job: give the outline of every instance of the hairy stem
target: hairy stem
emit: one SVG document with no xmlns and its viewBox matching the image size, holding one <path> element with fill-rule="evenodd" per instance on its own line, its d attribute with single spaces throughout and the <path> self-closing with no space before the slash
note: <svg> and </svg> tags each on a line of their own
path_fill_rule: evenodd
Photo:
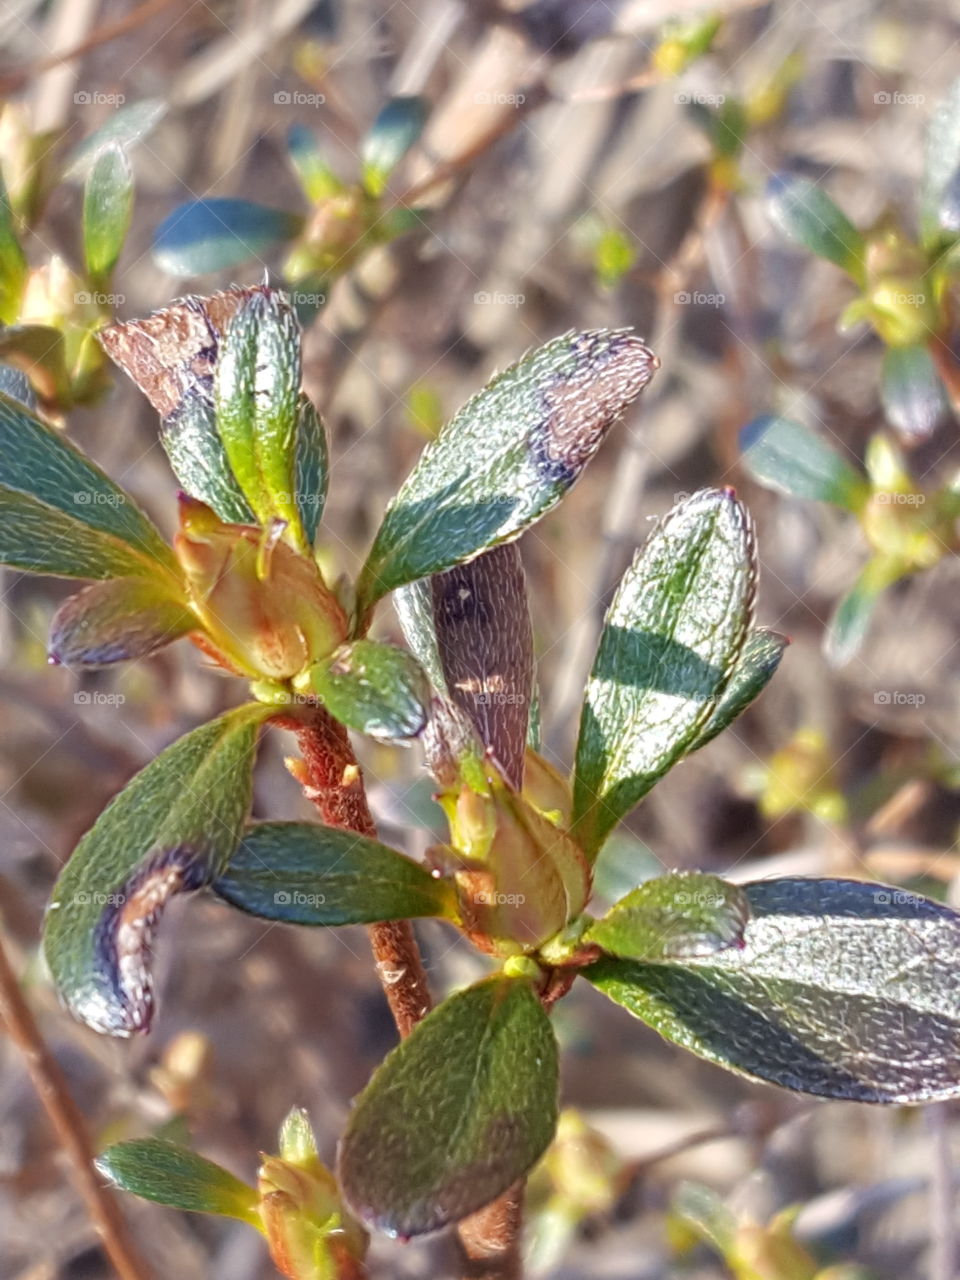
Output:
<svg viewBox="0 0 960 1280">
<path fill-rule="evenodd" d="M 521 1181 L 484 1209 L 463 1220 L 458 1226 L 458 1236 L 463 1258 L 462 1280 L 520 1280 L 522 1264 L 520 1249 L 524 1183 Z"/>
<path fill-rule="evenodd" d="M 83 1119 L 64 1076 L 42 1037 L 0 942 L 0 1021 L 23 1056 L 34 1088 L 45 1110 L 61 1146 L 70 1161 L 75 1184 L 86 1205 L 103 1247 L 121 1280 L 148 1280 L 150 1272 L 135 1250 L 112 1192 L 100 1182 L 94 1170 L 94 1155 Z"/>
<path fill-rule="evenodd" d="M 285 726 L 295 730 L 303 759 L 303 769 L 299 779 L 327 825 L 353 830 L 370 837 L 376 837 L 376 829 L 368 804 L 362 776 L 345 728 L 321 707 L 312 708 L 310 721 L 291 721 Z M 401 1037 L 405 1037 L 431 1008 L 431 998 L 421 957 L 410 921 L 393 921 L 371 925 L 368 929 L 378 976 Z"/>
</svg>

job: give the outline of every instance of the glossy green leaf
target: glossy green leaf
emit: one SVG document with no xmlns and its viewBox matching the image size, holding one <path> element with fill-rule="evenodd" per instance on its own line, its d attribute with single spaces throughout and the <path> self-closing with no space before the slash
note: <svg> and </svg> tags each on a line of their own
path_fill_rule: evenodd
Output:
<svg viewBox="0 0 960 1280">
<path fill-rule="evenodd" d="M 315 407 L 304 393 L 299 398 L 296 442 L 294 449 L 294 500 L 308 545 L 312 546 L 316 540 L 326 500 L 329 481 L 329 460 L 327 432 L 324 423 Z"/>
<path fill-rule="evenodd" d="M 424 867 L 385 845 L 347 830 L 296 822 L 257 823 L 248 830 L 224 873 L 214 882 L 213 891 L 233 905 L 262 918 L 304 925 L 330 926 L 429 916 L 456 916 L 456 899 L 450 883 L 433 877 Z"/>
<path fill-rule="evenodd" d="M 19 316 L 23 289 L 27 278 L 28 267 L 17 232 L 13 213 L 6 188 L 0 174 L 0 323 L 7 325 L 15 322 Z"/>
<path fill-rule="evenodd" d="M 299 234 L 304 221 L 301 215 L 256 204 L 242 199 L 211 198 L 186 202 L 173 211 L 156 229 L 153 246 L 154 260 L 161 269 L 174 276 L 193 276 L 227 269 L 261 257 Z"/>
<path fill-rule="evenodd" d="M 595 944 L 611 955 L 629 959 L 655 961 L 705 956 L 720 950 L 741 945 L 750 912 L 749 902 L 741 888 L 710 874 L 676 872 L 648 881 L 617 902 L 606 915 L 587 930 L 583 941 Z"/>
<path fill-rule="evenodd" d="M 121 252 L 129 227 L 133 203 L 133 174 L 125 153 L 115 142 L 100 152 L 89 173 L 84 190 L 83 215 L 83 238 L 85 259 L 89 276 L 94 283 L 103 284 L 109 279 Z"/>
<path fill-rule="evenodd" d="M 62 436 L 31 413 L 22 402 L 0 395 L 0 562 L 35 571 L 94 578 L 157 573 L 157 565 L 174 569 L 172 554 L 158 532 L 130 497 Z"/>
<path fill-rule="evenodd" d="M 516 544 L 506 544 L 489 550 L 468 563 L 431 578 L 432 612 L 438 655 L 444 679 L 441 688 L 470 723 L 508 782 L 517 792 L 522 788 L 524 759 L 534 675 L 533 635 L 521 558 Z"/>
<path fill-rule="evenodd" d="M 429 108 L 429 102 L 421 96 L 411 95 L 392 98 L 381 110 L 361 145 L 361 156 L 363 184 L 371 195 L 378 197 L 384 192 L 390 175 L 422 132 Z"/>
<path fill-rule="evenodd" d="M 301 523 L 297 501 L 297 438 L 301 415 L 300 386 L 301 377 L 300 328 L 286 295 L 277 290 L 253 292 L 243 300 L 228 323 L 217 361 L 214 384 L 214 401 L 217 426 L 234 476 L 261 524 L 267 526 L 274 517 L 286 521 L 296 545 L 305 552 L 309 545 Z"/>
<path fill-rule="evenodd" d="M 35 410 L 37 401 L 36 394 L 25 373 L 12 365 L 0 364 L 0 393 L 20 402 L 26 408 L 31 411 Z"/>
<path fill-rule="evenodd" d="M 430 699 L 430 687 L 426 674 L 412 655 L 393 645 L 367 640 L 358 640 L 342 646 L 327 664 L 317 664 L 309 673 L 310 688 L 322 701 L 331 715 L 349 728 L 381 740 L 388 741 L 414 737 L 421 732 L 426 722 Z"/>
<path fill-rule="evenodd" d="M 253 524 L 256 519 L 231 470 L 224 447 L 216 428 L 212 401 L 197 388 L 187 393 L 177 410 L 161 423 L 161 442 L 181 487 L 188 495 L 205 503 L 223 520 L 230 523 Z"/>
<path fill-rule="evenodd" d="M 343 184 L 330 169 L 318 145 L 315 131 L 300 123 L 294 123 L 287 133 L 287 147 L 291 162 L 305 194 L 310 203 L 314 205 L 339 193 L 343 188 Z"/>
<path fill-rule="evenodd" d="M 261 1228 L 257 1192 L 220 1166 L 175 1143 L 157 1138 L 143 1138 L 118 1143 L 106 1149 L 95 1161 L 98 1171 L 117 1187 L 146 1199 L 178 1209 L 235 1218 Z"/>
<path fill-rule="evenodd" d="M 790 641 L 786 636 L 763 628 L 751 632 L 726 687 L 710 717 L 689 750 L 699 750 L 726 729 L 762 692 L 773 676 Z"/>
<path fill-rule="evenodd" d="M 581 715 L 574 781 L 575 832 L 587 853 L 594 856 L 610 830 L 695 743 L 725 690 L 745 644 L 751 622 L 757 573 L 752 521 L 731 490 L 706 489 L 692 495 L 668 513 L 624 575 L 606 618 Z"/>
<path fill-rule="evenodd" d="M 151 939 L 158 914 L 172 894 L 199 888 L 217 876 L 239 844 L 251 802 L 253 764 L 259 726 L 273 709 L 252 703 L 232 711 L 186 735 L 156 757 L 111 802 L 78 845 L 56 882 L 45 921 L 44 952 L 60 997 L 79 1020 L 104 1033 L 124 1035 L 148 1028 L 154 1005 L 149 967 Z"/>
<path fill-rule="evenodd" d="M 766 486 L 796 497 L 830 503 L 855 512 L 861 509 L 869 494 L 869 487 L 864 476 L 819 435 L 794 420 L 776 415 L 763 415 L 750 422 L 740 433 L 740 446 L 745 467 L 754 478 Z"/>
<path fill-rule="evenodd" d="M 849 274 L 856 282 L 862 284 L 864 279 L 866 245 L 863 237 L 821 187 L 806 179 L 782 173 L 771 179 L 767 186 L 767 207 L 771 220 L 785 236 L 817 255 L 834 263 Z"/>
<path fill-rule="evenodd" d="M 864 640 L 879 597 L 889 586 L 903 576 L 903 569 L 898 564 L 875 557 L 864 567 L 853 586 L 840 600 L 829 622 L 824 641 L 824 650 L 831 664 L 836 667 L 844 665 L 856 655 Z"/>
<path fill-rule="evenodd" d="M 903 347 L 887 348 L 883 358 L 881 392 L 885 412 L 888 420 L 902 436 L 911 441 L 919 442 L 929 437 L 948 412 L 947 396 L 933 360 L 925 344 Z"/>
<path fill-rule="evenodd" d="M 127 150 L 151 133 L 168 111 L 168 104 L 160 99 L 145 99 L 140 101 L 123 105 L 109 117 L 102 126 L 77 146 L 71 155 L 63 176 L 68 179 L 86 179 L 97 158 L 106 150 L 117 145 Z"/>
<path fill-rule="evenodd" d="M 669 1039 L 725 1068 L 787 1088 L 826 1097 L 871 1102 L 922 1102 L 960 1094 L 960 996 L 955 975 L 960 952 L 960 917 L 948 908 L 913 893 L 859 881 L 786 879 L 756 882 L 743 886 L 752 911 L 743 946 L 680 962 L 648 963 L 607 958 L 582 972 L 598 988 Z"/>
<path fill-rule="evenodd" d="M 117 578 L 95 584 L 68 598 L 57 610 L 51 623 L 48 649 L 49 661 L 67 666 L 96 667 L 147 655 L 198 628 L 198 620 L 178 594 L 161 579 Z"/>
<path fill-rule="evenodd" d="M 489 547 L 515 538 L 556 504 L 595 454 L 608 430 L 649 381 L 657 367 L 656 357 L 629 332 L 601 330 L 561 336 L 534 351 L 499 375 L 471 400 L 426 448 L 410 476 L 390 504 L 357 584 L 361 615 L 383 594 L 404 584 L 465 562 Z"/>
<path fill-rule="evenodd" d="M 949 191 L 960 168 L 960 79 L 954 81 L 945 99 L 937 106 L 928 125 L 925 142 L 924 170 L 920 199 L 920 225 L 922 241 L 927 248 L 936 248 L 944 230 L 955 231 L 949 224 Z M 945 211 L 948 215 L 946 224 L 944 218 Z"/>
<path fill-rule="evenodd" d="M 361 1220 L 388 1234 L 407 1237 L 439 1229 L 485 1206 L 527 1173 L 551 1141 L 557 1121 L 557 1048 L 549 1020 L 528 982 L 497 975 L 452 996 L 419 1023 L 408 1038 L 389 1054 L 357 1101 L 340 1148 L 337 1174 L 347 1203 Z"/>
</svg>

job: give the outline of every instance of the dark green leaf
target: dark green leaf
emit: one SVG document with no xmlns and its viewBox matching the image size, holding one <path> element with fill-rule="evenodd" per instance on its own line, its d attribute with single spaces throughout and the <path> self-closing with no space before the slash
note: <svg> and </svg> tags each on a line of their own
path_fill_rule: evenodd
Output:
<svg viewBox="0 0 960 1280">
<path fill-rule="evenodd" d="M 156 229 L 153 248 L 154 259 L 163 270 L 174 276 L 192 276 L 230 268 L 260 257 L 297 235 L 302 228 L 303 218 L 299 215 L 232 198 L 212 198 L 187 202 L 173 211 Z"/>
<path fill-rule="evenodd" d="M 554 1133 L 557 1116 L 557 1047 L 548 1019 L 527 981 L 496 976 L 453 995 L 425 1018 L 386 1059 L 357 1101 L 340 1149 L 338 1173 L 346 1201 L 361 1220 L 389 1234 L 407 1237 L 434 1231 L 485 1206 L 525 1174 L 546 1149 Z"/>
<path fill-rule="evenodd" d="M 189 609 L 183 599 L 160 579 L 117 578 L 95 584 L 68 598 L 57 610 L 51 623 L 48 653 L 52 662 L 69 666 L 98 667 L 114 662 L 145 656 L 198 628 L 198 619 Z"/>
<path fill-rule="evenodd" d="M 911 346 L 888 348 L 884 355 L 882 373 L 882 398 L 887 419 L 901 435 L 911 441 L 921 441 L 929 437 L 948 411 L 947 397 L 929 350 L 923 343 Z"/>
<path fill-rule="evenodd" d="M 15 221 L 6 188 L 0 174 L 0 323 L 7 325 L 13 323 L 19 318 L 22 293 L 26 281 L 28 268 L 16 229 Z"/>
<path fill-rule="evenodd" d="M 821 187 L 805 179 L 790 175 L 777 175 L 767 184 L 767 206 L 771 219 L 784 235 L 817 255 L 834 263 L 845 271 L 858 283 L 863 284 L 866 247 L 863 237 Z"/>
<path fill-rule="evenodd" d="M 608 612 L 582 709 L 574 781 L 575 832 L 587 853 L 594 856 L 610 830 L 695 743 L 724 692 L 744 646 L 750 628 L 756 583 L 756 563 L 752 521 L 731 490 L 700 490 L 674 508 L 659 525 L 624 576 Z"/>
<path fill-rule="evenodd" d="M 216 430 L 213 403 L 197 388 L 188 391 L 177 410 L 161 423 L 161 441 L 172 468 L 184 492 L 208 505 L 223 520 L 230 523 L 253 524 L 256 519 L 231 470 L 223 444 Z"/>
<path fill-rule="evenodd" d="M 63 176 L 68 179 L 86 179 L 93 165 L 101 153 L 112 146 L 118 145 L 127 150 L 151 132 L 165 115 L 168 109 L 167 103 L 159 99 L 146 99 L 121 107 L 97 130 L 75 148 Z"/>
<path fill-rule="evenodd" d="M 840 600 L 829 623 L 824 642 L 824 650 L 832 666 L 843 666 L 857 654 L 864 640 L 879 596 L 904 573 L 902 568 L 895 563 L 876 558 L 867 563 L 852 588 Z"/>
<path fill-rule="evenodd" d="M 346 830 L 295 822 L 257 823 L 248 830 L 225 871 L 213 885 L 213 891 L 233 905 L 262 918 L 304 925 L 330 926 L 429 916 L 456 916 L 456 901 L 450 882 L 437 879 L 417 863 L 377 841 Z"/>
<path fill-rule="evenodd" d="M 399 96 L 390 100 L 381 110 L 361 145 L 362 176 L 365 189 L 376 198 L 383 194 L 390 175 L 410 148 L 418 139 L 426 121 L 429 104 L 422 96 Z"/>
<path fill-rule="evenodd" d="M 225 866 L 241 837 L 251 802 L 253 763 L 259 726 L 272 709 L 252 703 L 236 709 L 182 737 L 148 765 L 114 798 L 79 844 L 56 882 L 45 922 L 44 952 L 59 994 L 75 1016 L 98 1031 L 122 1036 L 149 1027 L 153 1005 L 149 963 L 150 946 L 157 916 L 171 895 L 207 885 Z"/>
<path fill-rule="evenodd" d="M 301 524 L 297 503 L 296 450 L 301 411 L 300 392 L 301 370 L 299 325 L 286 295 L 276 290 L 254 292 L 244 299 L 228 323 L 216 365 L 214 395 L 216 422 L 232 471 L 262 526 L 277 518 L 284 520 L 292 531 L 294 543 L 304 552 L 309 546 Z"/>
<path fill-rule="evenodd" d="M 584 935 L 584 942 L 594 943 L 613 956 L 650 962 L 706 956 L 724 948 L 740 946 L 750 914 L 749 903 L 743 890 L 712 874 L 676 872 L 648 881 L 619 901 L 604 918 L 593 924 Z"/>
<path fill-rule="evenodd" d="M 750 422 L 740 433 L 740 444 L 744 464 L 752 476 L 762 484 L 795 497 L 831 503 L 855 512 L 861 509 L 869 494 L 869 487 L 864 476 L 846 461 L 836 449 L 821 437 L 796 421 L 775 415 L 763 415 Z"/>
<path fill-rule="evenodd" d="M 84 190 L 83 219 L 84 254 L 88 273 L 95 284 L 102 284 L 108 280 L 120 255 L 129 227 L 133 202 L 133 176 L 125 151 L 115 142 L 102 150 L 90 170 Z"/>
<path fill-rule="evenodd" d="M 920 226 L 923 243 L 928 248 L 937 248 L 944 228 L 952 232 L 957 229 L 944 222 L 944 211 L 949 215 L 950 203 L 946 198 L 960 168 L 960 80 L 955 80 L 945 98 L 936 109 L 929 123 L 925 142 L 924 175 L 921 189 Z"/>
<path fill-rule="evenodd" d="M 82 577 L 134 576 L 157 573 L 157 565 L 173 568 L 172 554 L 153 525 L 128 496 L 60 434 L 42 422 L 20 402 L 0 394 L 0 561 L 24 569 Z"/>
<path fill-rule="evenodd" d="M 329 479 L 329 459 L 327 434 L 324 424 L 313 403 L 302 393 L 299 399 L 296 443 L 294 450 L 294 498 L 308 546 L 312 546 L 316 539 L 326 501 Z"/>
<path fill-rule="evenodd" d="M 960 993 L 955 976 L 960 953 L 960 917 L 948 908 L 912 893 L 858 881 L 786 879 L 757 882 L 743 886 L 752 912 L 743 949 L 731 948 L 679 963 L 645 963 L 608 958 L 583 971 L 592 983 L 667 1038 L 723 1067 L 790 1089 L 827 1097 L 870 1102 L 921 1102 L 960 1094 Z"/>
<path fill-rule="evenodd" d="M 511 540 L 551 509 L 571 486 L 600 445 L 607 431 L 649 381 L 658 365 L 655 357 L 635 336 L 623 331 L 592 331 L 555 338 L 503 372 L 468 403 L 425 449 L 415 468 L 389 506 L 357 585 L 361 615 L 385 592 L 466 561 L 488 547 Z"/>
<path fill-rule="evenodd" d="M 761 628 L 751 632 L 728 683 L 715 709 L 689 750 L 699 750 L 730 725 L 762 692 L 777 669 L 784 652 L 790 642 L 788 638 L 776 632 Z"/>
<path fill-rule="evenodd" d="M 414 657 L 396 646 L 367 640 L 358 640 L 342 646 L 327 664 L 318 664 L 309 672 L 309 685 L 334 717 L 349 728 L 381 740 L 388 741 L 413 737 L 420 733 L 426 722 L 430 699 L 429 680 Z"/>
<path fill-rule="evenodd" d="M 146 1199 L 182 1210 L 212 1214 L 239 1219 L 258 1228 L 262 1226 L 257 1208 L 258 1196 L 256 1191 L 220 1166 L 175 1143 L 157 1138 L 143 1138 L 118 1143 L 106 1149 L 96 1160 L 97 1169 L 117 1187 Z"/>
</svg>

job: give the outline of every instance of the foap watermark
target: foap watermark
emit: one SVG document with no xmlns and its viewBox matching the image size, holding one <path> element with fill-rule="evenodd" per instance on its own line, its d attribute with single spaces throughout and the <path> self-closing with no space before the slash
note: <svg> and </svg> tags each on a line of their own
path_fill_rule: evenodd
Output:
<svg viewBox="0 0 960 1280">
<path fill-rule="evenodd" d="M 74 294 L 74 301 L 76 305 L 118 306 L 122 306 L 126 301 L 126 295 L 119 293 L 107 293 L 92 291 L 80 291 Z"/>
<path fill-rule="evenodd" d="M 474 700 L 477 705 L 505 706 L 510 705 L 525 705 L 526 697 L 523 693 L 486 690 L 473 694 Z"/>
<path fill-rule="evenodd" d="M 508 93 L 497 91 L 479 91 L 474 96 L 475 104 L 482 105 L 513 106 L 518 107 L 526 103 L 526 95 L 521 92 Z"/>
<path fill-rule="evenodd" d="M 73 898 L 73 904 L 81 906 L 86 905 L 109 906 L 122 906 L 126 901 L 125 895 L 118 893 L 107 894 L 100 892 L 92 892 L 78 891 Z"/>
<path fill-rule="evenodd" d="M 525 295 L 520 293 L 478 291 L 473 295 L 473 300 L 476 305 L 495 305 L 519 307 L 525 303 Z"/>
<path fill-rule="evenodd" d="M 875 500 L 878 504 L 889 505 L 920 506 L 926 503 L 926 495 L 917 493 L 909 493 L 886 491 L 881 491 L 874 494 Z"/>
<path fill-rule="evenodd" d="M 482 906 L 500 906 L 505 905 L 514 906 L 523 905 L 527 899 L 524 894 L 510 894 L 490 890 L 492 891 L 479 891 L 474 896 L 474 904 Z"/>
<path fill-rule="evenodd" d="M 313 907 L 325 905 L 326 900 L 325 894 L 305 893 L 301 891 L 286 891 L 282 890 L 276 892 L 273 897 L 274 905 L 287 906 L 306 906 Z"/>
<path fill-rule="evenodd" d="M 84 490 L 74 492 L 72 496 L 73 501 L 76 505 L 87 506 L 119 506 L 125 503 L 125 495 L 118 493 Z"/>
<path fill-rule="evenodd" d="M 923 706 L 926 701 L 926 697 L 923 693 L 897 690 L 877 690 L 874 695 L 874 704 L 879 705 L 906 706 Z"/>
<path fill-rule="evenodd" d="M 875 94 L 873 100 L 876 105 L 895 105 L 918 106 L 925 104 L 926 98 L 925 94 L 880 91 Z"/>
<path fill-rule="evenodd" d="M 107 706 L 117 707 L 125 704 L 126 698 L 122 693 L 110 693 L 98 691 L 76 691 L 73 699 L 76 705 Z"/>
<path fill-rule="evenodd" d="M 872 896 L 875 903 L 882 905 L 899 905 L 920 906 L 926 901 L 921 895 L 899 890 L 880 888 L 874 891 Z"/>
<path fill-rule="evenodd" d="M 74 104 L 80 106 L 113 106 L 118 107 L 126 103 L 126 96 L 122 93 L 107 93 L 99 91 L 81 91 L 74 92 L 73 99 Z"/>
<path fill-rule="evenodd" d="M 317 108 L 325 104 L 326 96 L 321 93 L 308 93 L 298 90 L 278 90 L 273 95 L 274 104 L 284 106 L 309 106 Z"/>
<path fill-rule="evenodd" d="M 692 292 L 684 291 L 678 291 L 673 296 L 673 300 L 676 305 L 689 305 L 705 307 L 719 307 L 724 305 L 727 297 L 721 292 L 712 293 L 697 291 Z"/>
<path fill-rule="evenodd" d="M 673 897 L 678 906 L 695 906 L 718 908 L 724 905 L 725 899 L 723 895 L 717 892 L 703 891 L 679 891 Z"/>
<path fill-rule="evenodd" d="M 290 295 L 291 302 L 294 307 L 311 307 L 318 308 L 325 305 L 327 298 L 326 293 L 314 292 L 313 293 L 298 291 L 293 291 Z"/>
<path fill-rule="evenodd" d="M 682 91 L 674 94 L 674 102 L 679 105 L 698 105 L 714 107 L 723 105 L 726 101 L 726 95 L 722 93 L 714 93 L 688 92 Z"/>
</svg>

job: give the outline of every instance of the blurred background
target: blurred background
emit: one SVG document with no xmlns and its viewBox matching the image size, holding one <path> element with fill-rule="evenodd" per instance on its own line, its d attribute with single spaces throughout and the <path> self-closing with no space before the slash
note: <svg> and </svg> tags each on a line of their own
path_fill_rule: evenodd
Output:
<svg viewBox="0 0 960 1280">
<path fill-rule="evenodd" d="M 879 595 L 857 651 L 831 662 L 823 650 L 833 611 L 877 546 L 878 535 L 840 507 L 770 491 L 741 464 L 740 430 L 760 413 L 797 417 L 857 468 L 879 433 L 919 494 L 937 491 L 957 469 L 950 284 L 937 297 L 939 391 L 893 378 L 880 300 L 838 332 L 838 320 L 864 287 L 777 227 L 767 184 L 781 171 L 814 180 L 895 264 L 887 274 L 914 279 L 925 135 L 960 70 L 960 6 L 947 2 L 749 0 L 714 7 L 656 0 L 324 0 L 7 0 L 0 11 L 0 161 L 30 272 L 6 321 L 59 328 L 68 350 L 65 368 L 34 360 L 42 407 L 170 532 L 176 489 L 148 402 L 82 336 L 108 319 L 141 317 L 182 294 L 262 281 L 287 284 L 306 326 L 306 386 L 328 422 L 333 458 L 327 553 L 332 568 L 355 571 L 388 499 L 428 438 L 495 371 L 567 328 L 634 326 L 659 353 L 662 371 L 561 507 L 522 540 L 535 627 L 547 755 L 569 768 L 582 690 L 606 603 L 651 520 L 700 485 L 734 484 L 757 518 L 762 569 L 758 620 L 793 639 L 771 688 L 735 727 L 666 778 L 605 850 L 597 891 L 608 901 L 663 867 L 704 868 L 744 879 L 782 873 L 863 875 L 951 899 L 957 873 L 960 577 L 947 542 Z M 124 1043 L 98 1037 L 60 1012 L 36 951 L 43 907 L 59 867 L 108 799 L 161 748 L 241 696 L 186 643 L 124 668 L 80 676 L 45 665 L 46 624 L 68 585 L 6 573 L 0 617 L 0 913 L 4 939 L 46 1037 L 69 1078 L 98 1145 L 152 1131 L 187 1141 L 249 1180 L 291 1105 L 307 1107 L 329 1159 L 350 1103 L 395 1037 L 360 928 L 311 933 L 255 922 L 203 898 L 172 906 L 158 946 L 160 1009 L 150 1037 Z M 681 1053 L 579 983 L 555 1014 L 565 1053 L 562 1145 L 531 1185 L 531 1274 L 636 1280 L 674 1276 L 785 1280 L 825 1276 L 950 1280 L 956 1109 L 881 1109 L 810 1102 L 739 1080 Z M 0 1279 L 98 1280 L 111 1274 L 16 1052 L 0 1041 Z M 256 1280 L 274 1275 L 258 1236 L 242 1225 L 188 1216 L 124 1197 L 140 1248 L 161 1277 Z M 110 279 L 84 270 L 80 211 L 92 144 L 112 133 L 125 145 L 136 190 L 129 236 Z M 443 830 L 418 751 L 360 746 L 382 837 L 417 856 Z M 257 817 L 313 817 L 282 761 L 294 743 L 273 731 L 263 747 L 255 795 Z M 485 962 L 440 925 L 417 926 L 436 992 L 479 976 Z M 406 1245 L 374 1241 L 371 1274 L 409 1278 L 453 1275 L 445 1240 Z M 23 365 L 24 334 L 2 331 L 0 355 Z M 387 608 L 378 633 L 400 638 Z"/>
</svg>

